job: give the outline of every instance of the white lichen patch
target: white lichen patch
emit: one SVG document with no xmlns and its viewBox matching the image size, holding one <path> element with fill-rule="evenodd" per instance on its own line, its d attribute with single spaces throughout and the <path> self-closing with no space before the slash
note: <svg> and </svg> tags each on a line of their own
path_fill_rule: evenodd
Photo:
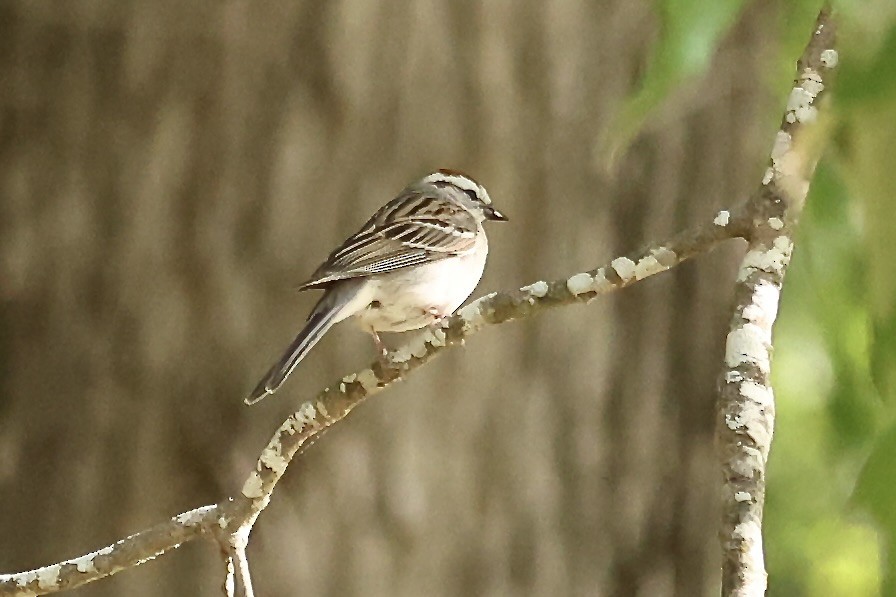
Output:
<svg viewBox="0 0 896 597">
<path fill-rule="evenodd" d="M 253 471 L 247 479 L 241 491 L 244 496 L 249 499 L 257 499 L 263 495 L 261 478 L 257 471 Z"/>
<path fill-rule="evenodd" d="M 773 242 L 773 246 L 766 249 L 755 249 L 748 252 L 744 258 L 741 269 L 738 275 L 738 281 L 745 281 L 754 270 L 759 270 L 783 276 L 783 269 L 789 261 L 792 250 L 792 243 L 787 236 L 779 236 Z"/>
<path fill-rule="evenodd" d="M 737 416 L 728 414 L 730 415 L 725 415 L 725 423 L 728 428 L 733 431 L 743 427 L 743 423 L 741 419 Z"/>
<path fill-rule="evenodd" d="M 813 122 L 817 117 L 817 110 L 812 104 L 816 96 L 804 87 L 794 87 L 788 99 L 787 108 L 787 112 L 785 117 L 786 121 L 790 123 L 799 122 L 804 123 Z"/>
<path fill-rule="evenodd" d="M 293 415 L 300 429 L 310 425 L 317 425 L 316 417 L 317 415 L 314 405 L 306 401 L 300 406 L 298 411 Z M 365 372 L 364 370 L 358 374 L 358 378 L 361 382 L 363 387 L 364 381 L 360 378 Z"/>
<path fill-rule="evenodd" d="M 679 259 L 677 254 L 672 250 L 665 247 L 658 247 L 651 251 L 652 256 L 662 265 L 668 268 L 678 263 Z"/>
<path fill-rule="evenodd" d="M 780 171 L 776 164 L 790 151 L 792 144 L 792 138 L 790 134 L 785 131 L 778 130 L 771 153 L 771 158 L 776 170 Z"/>
<path fill-rule="evenodd" d="M 751 303 L 745 306 L 742 312 L 743 318 L 756 324 L 766 332 L 767 336 L 767 341 L 771 343 L 771 329 L 777 315 L 780 295 L 780 289 L 775 285 L 764 280 L 754 287 Z"/>
<path fill-rule="evenodd" d="M 435 347 L 445 347 L 447 340 L 447 336 L 443 328 L 432 328 L 428 329 L 424 338 L 424 341 Z"/>
<path fill-rule="evenodd" d="M 37 580 L 37 572 L 33 570 L 26 572 L 22 572 L 15 575 L 16 579 L 16 586 L 22 587 Z M 38 594 L 31 591 L 20 591 L 19 595 L 27 595 L 30 597 Z M 5 575 L 0 575 L 1 579 Z"/>
<path fill-rule="evenodd" d="M 461 308 L 457 313 L 464 321 L 463 328 L 465 332 L 478 329 L 485 325 L 486 321 L 483 315 L 482 308 L 486 302 L 496 296 L 496 293 L 491 293 Z"/>
<path fill-rule="evenodd" d="M 321 415 L 324 419 L 330 419 L 329 414 L 323 401 L 318 400 L 315 405 L 317 410 Z"/>
<path fill-rule="evenodd" d="M 758 305 L 750 303 L 744 307 L 741 314 L 744 319 L 758 323 L 763 317 L 762 309 Z"/>
<path fill-rule="evenodd" d="M 756 562 L 762 561 L 761 548 L 761 529 L 757 522 L 749 521 L 736 525 L 733 532 L 735 538 L 756 543 L 760 546 L 759 560 L 751 560 L 749 561 Z M 752 548 L 749 548 L 752 553 Z"/>
<path fill-rule="evenodd" d="M 747 400 L 739 404 L 739 410 L 734 414 L 725 414 L 725 424 L 732 431 L 744 431 L 756 441 L 757 445 L 763 446 L 770 442 L 770 434 L 765 421 L 768 408 L 771 404 L 772 399 L 771 390 L 753 382 L 742 382 L 739 393 Z"/>
<path fill-rule="evenodd" d="M 468 322 L 470 322 L 482 316 L 479 307 L 479 301 L 475 301 L 467 305 L 458 310 L 457 313 L 461 318 Z"/>
<path fill-rule="evenodd" d="M 717 215 L 713 221 L 714 224 L 722 227 L 727 226 L 730 220 L 730 212 L 726 210 L 721 210 Z"/>
<path fill-rule="evenodd" d="M 521 288 L 521 291 L 533 297 L 538 298 L 543 298 L 547 293 L 549 289 L 549 285 L 544 281 L 538 281 L 532 284 Z"/>
<path fill-rule="evenodd" d="M 773 393 L 771 388 L 755 382 L 749 381 L 744 381 L 740 386 L 739 391 L 742 396 L 751 402 L 762 407 L 770 406 L 773 402 Z"/>
<path fill-rule="evenodd" d="M 41 569 L 37 571 L 38 587 L 42 589 L 50 589 L 55 588 L 59 580 L 59 576 L 61 568 L 59 565 L 53 565 Z"/>
<path fill-rule="evenodd" d="M 357 381 L 366 392 L 370 392 L 372 388 L 376 387 L 378 382 L 375 373 L 370 368 L 343 377 L 340 384 L 340 393 L 345 393 L 347 390 L 347 385 Z M 310 416 L 310 418 L 306 418 L 306 422 L 311 422 L 315 421 L 315 417 L 314 406 L 309 402 L 305 402 L 301 408 L 304 409 L 306 417 Z M 400 362 L 399 355 L 402 349 L 399 349 L 388 356 L 392 362 Z"/>
<path fill-rule="evenodd" d="M 762 182 L 763 185 L 767 185 L 773 180 L 774 176 L 774 168 L 768 167 L 765 172 Z"/>
<path fill-rule="evenodd" d="M 393 363 L 404 363 L 410 361 L 412 357 L 422 358 L 428 351 L 426 339 L 426 334 L 424 333 L 413 338 L 406 344 L 400 347 L 389 356 Z"/>
<path fill-rule="evenodd" d="M 411 353 L 413 356 L 419 359 L 424 357 L 429 351 L 426 340 L 425 335 L 413 341 L 408 345 Z"/>
<path fill-rule="evenodd" d="M 405 345 L 400 347 L 391 353 L 389 357 L 392 363 L 399 364 L 408 362 L 412 358 L 412 354 L 410 350 L 409 346 Z"/>
<path fill-rule="evenodd" d="M 19 587 L 23 587 L 37 579 L 37 571 L 30 571 L 16 575 L 16 583 Z M 30 594 L 34 595 L 37 593 L 32 593 Z"/>
<path fill-rule="evenodd" d="M 94 562 L 94 558 L 91 554 L 90 556 L 84 556 L 72 561 L 71 563 L 75 564 L 77 570 L 81 573 L 91 573 L 97 571 Z"/>
<path fill-rule="evenodd" d="M 777 236 L 773 242 L 773 248 L 779 251 L 785 252 L 789 255 L 792 249 L 792 242 L 788 237 L 784 236 Z"/>
<path fill-rule="evenodd" d="M 357 378 L 363 389 L 368 393 L 378 388 L 379 380 L 373 370 L 368 368 L 358 373 Z"/>
<path fill-rule="evenodd" d="M 594 290 L 599 294 L 605 293 L 613 289 L 614 285 L 606 278 L 605 268 L 601 267 L 595 271 L 593 283 Z"/>
<path fill-rule="evenodd" d="M 768 218 L 768 223 L 771 228 L 775 230 L 781 230 L 784 226 L 784 222 L 780 218 L 774 217 Z"/>
<path fill-rule="evenodd" d="M 752 566 L 746 566 L 744 586 L 755 587 L 754 594 L 764 594 L 767 587 L 767 579 L 765 569 L 761 524 L 757 521 L 753 520 L 738 524 L 735 528 L 735 533 L 742 536 L 746 545 L 745 561 L 751 562 Z"/>
<path fill-rule="evenodd" d="M 200 523 L 204 514 L 214 509 L 216 506 L 205 506 L 177 515 L 172 519 L 179 524 L 187 526 L 193 526 Z"/>
<path fill-rule="evenodd" d="M 279 439 L 275 438 L 262 452 L 259 458 L 259 463 L 273 472 L 279 477 L 284 473 L 288 465 L 288 459 L 283 455 L 282 446 Z"/>
<path fill-rule="evenodd" d="M 345 394 L 347 387 L 347 385 L 353 383 L 357 376 L 354 372 L 351 374 L 346 376 L 341 379 L 339 387 L 339 392 Z"/>
<path fill-rule="evenodd" d="M 827 68 L 836 68 L 839 59 L 837 50 L 831 49 L 827 49 L 822 51 L 820 55 L 820 59 L 823 65 Z"/>
<path fill-rule="evenodd" d="M 749 492 L 739 491 L 734 493 L 734 497 L 735 501 L 740 502 L 747 502 L 753 500 Z"/>
<path fill-rule="evenodd" d="M 736 370 L 728 370 L 725 375 L 725 383 L 737 383 L 744 380 L 743 374 Z"/>
<path fill-rule="evenodd" d="M 761 454 L 767 453 L 767 448 L 770 444 L 771 440 L 771 434 L 766 422 L 767 414 L 766 408 L 752 403 L 746 403 L 743 408 L 743 413 L 740 417 L 744 424 L 743 426 L 748 436 L 752 438 L 756 445 L 762 448 Z M 766 462 L 764 454 L 761 461 Z"/>
<path fill-rule="evenodd" d="M 752 478 L 762 469 L 763 459 L 762 453 L 755 448 L 745 445 L 740 445 L 742 458 L 730 460 L 729 463 L 730 467 L 735 474 L 745 478 Z"/>
<path fill-rule="evenodd" d="M 616 272 L 622 280 L 626 282 L 634 278 L 635 277 L 636 263 L 627 257 L 620 257 L 615 259 L 611 262 L 611 266 Z"/>
<path fill-rule="evenodd" d="M 757 325 L 752 323 L 748 323 L 729 332 L 726 341 L 725 363 L 730 369 L 745 364 L 757 366 L 762 371 L 766 373 L 769 371 L 769 354 L 765 331 Z"/>
<path fill-rule="evenodd" d="M 590 274 L 586 272 L 582 272 L 571 276 L 567 281 L 566 285 L 568 290 L 574 297 L 584 293 L 594 291 L 594 277 Z"/>
<path fill-rule="evenodd" d="M 774 179 L 780 191 L 792 202 L 801 202 L 805 197 L 808 190 L 808 180 L 805 175 L 806 164 L 804 152 L 793 150 L 793 141 L 791 135 L 785 131 L 779 131 L 776 136 L 771 155 L 772 161 L 772 174 L 767 173 L 763 180 L 764 185 Z M 798 117 L 789 111 L 787 115 L 794 118 L 787 118 L 792 122 Z"/>
<path fill-rule="evenodd" d="M 187 526 L 191 526 L 195 523 L 195 519 L 196 515 L 195 511 L 190 511 L 177 515 L 172 519 L 179 524 Z"/>
<path fill-rule="evenodd" d="M 808 94 L 812 96 L 813 100 L 823 91 L 825 87 L 821 76 L 816 72 L 807 69 L 801 81 L 801 86 Z"/>
<path fill-rule="evenodd" d="M 640 280 L 660 272 L 664 271 L 668 268 L 660 264 L 658 260 L 653 255 L 649 255 L 642 258 L 636 263 L 635 274 L 636 279 Z"/>
<path fill-rule="evenodd" d="M 635 275 L 636 279 L 640 280 L 655 274 L 665 271 L 677 262 L 677 255 L 672 251 L 663 247 L 652 250 L 650 255 L 644 257 L 639 260 L 635 267 Z"/>
</svg>

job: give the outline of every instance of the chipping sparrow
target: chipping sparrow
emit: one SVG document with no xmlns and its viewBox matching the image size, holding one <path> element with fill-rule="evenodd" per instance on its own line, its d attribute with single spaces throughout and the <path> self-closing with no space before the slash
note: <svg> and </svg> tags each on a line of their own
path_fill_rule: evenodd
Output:
<svg viewBox="0 0 896 597">
<path fill-rule="evenodd" d="M 395 198 L 379 209 L 363 227 L 339 246 L 299 289 L 324 289 L 325 293 L 313 309 L 305 325 L 280 359 L 268 372 L 245 400 L 247 404 L 255 403 L 278 389 L 297 365 L 333 324 L 355 315 L 372 337 L 382 356 L 388 351 L 376 332 L 399 332 L 422 328 L 452 314 L 474 290 L 482 275 L 488 251 L 487 239 L 482 224 L 486 220 L 506 221 L 506 217 L 494 208 L 486 189 L 464 173 L 452 170 L 439 170 L 410 185 Z"/>
</svg>

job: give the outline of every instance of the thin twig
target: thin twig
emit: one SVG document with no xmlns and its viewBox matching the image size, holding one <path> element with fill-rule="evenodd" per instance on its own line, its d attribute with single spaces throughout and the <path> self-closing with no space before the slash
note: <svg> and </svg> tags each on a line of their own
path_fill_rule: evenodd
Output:
<svg viewBox="0 0 896 597">
<path fill-rule="evenodd" d="M 225 579 L 221 589 L 226 597 L 236 597 L 236 582 L 235 577 L 236 571 L 236 567 L 234 559 L 229 552 L 222 549 L 222 556 L 225 567 Z"/>
<path fill-rule="evenodd" d="M 246 526 L 241 528 L 230 536 L 231 557 L 236 563 L 236 569 L 237 585 L 241 591 L 237 594 L 241 597 L 254 597 L 254 592 L 246 551 L 249 535 L 251 531 L 251 526 Z"/>
</svg>

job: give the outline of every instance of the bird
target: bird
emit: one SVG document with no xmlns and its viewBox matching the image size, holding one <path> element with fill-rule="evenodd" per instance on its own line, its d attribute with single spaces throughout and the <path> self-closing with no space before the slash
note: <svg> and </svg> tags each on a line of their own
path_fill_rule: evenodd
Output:
<svg viewBox="0 0 896 597">
<path fill-rule="evenodd" d="M 304 326 L 280 358 L 269 370 L 245 399 L 246 404 L 253 404 L 277 391 L 300 362 L 334 324 L 354 316 L 371 336 L 382 360 L 386 360 L 388 349 L 379 337 L 379 332 L 404 332 L 434 324 L 451 315 L 472 293 L 483 274 L 488 253 L 488 241 L 482 224 L 486 221 L 508 221 L 507 217 L 495 208 L 486 189 L 469 175 L 454 169 L 440 169 L 411 184 L 378 210 L 364 225 L 331 253 L 299 290 L 323 289 L 324 293 L 311 311 Z"/>
</svg>

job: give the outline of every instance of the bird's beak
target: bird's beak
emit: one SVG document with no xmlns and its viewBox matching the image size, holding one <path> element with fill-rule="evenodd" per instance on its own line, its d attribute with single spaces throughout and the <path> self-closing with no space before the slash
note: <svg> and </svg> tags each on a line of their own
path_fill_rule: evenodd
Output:
<svg viewBox="0 0 896 597">
<path fill-rule="evenodd" d="M 484 210 L 484 212 L 486 219 L 494 221 L 508 221 L 508 218 L 503 214 L 491 206 L 487 206 Z"/>
</svg>

